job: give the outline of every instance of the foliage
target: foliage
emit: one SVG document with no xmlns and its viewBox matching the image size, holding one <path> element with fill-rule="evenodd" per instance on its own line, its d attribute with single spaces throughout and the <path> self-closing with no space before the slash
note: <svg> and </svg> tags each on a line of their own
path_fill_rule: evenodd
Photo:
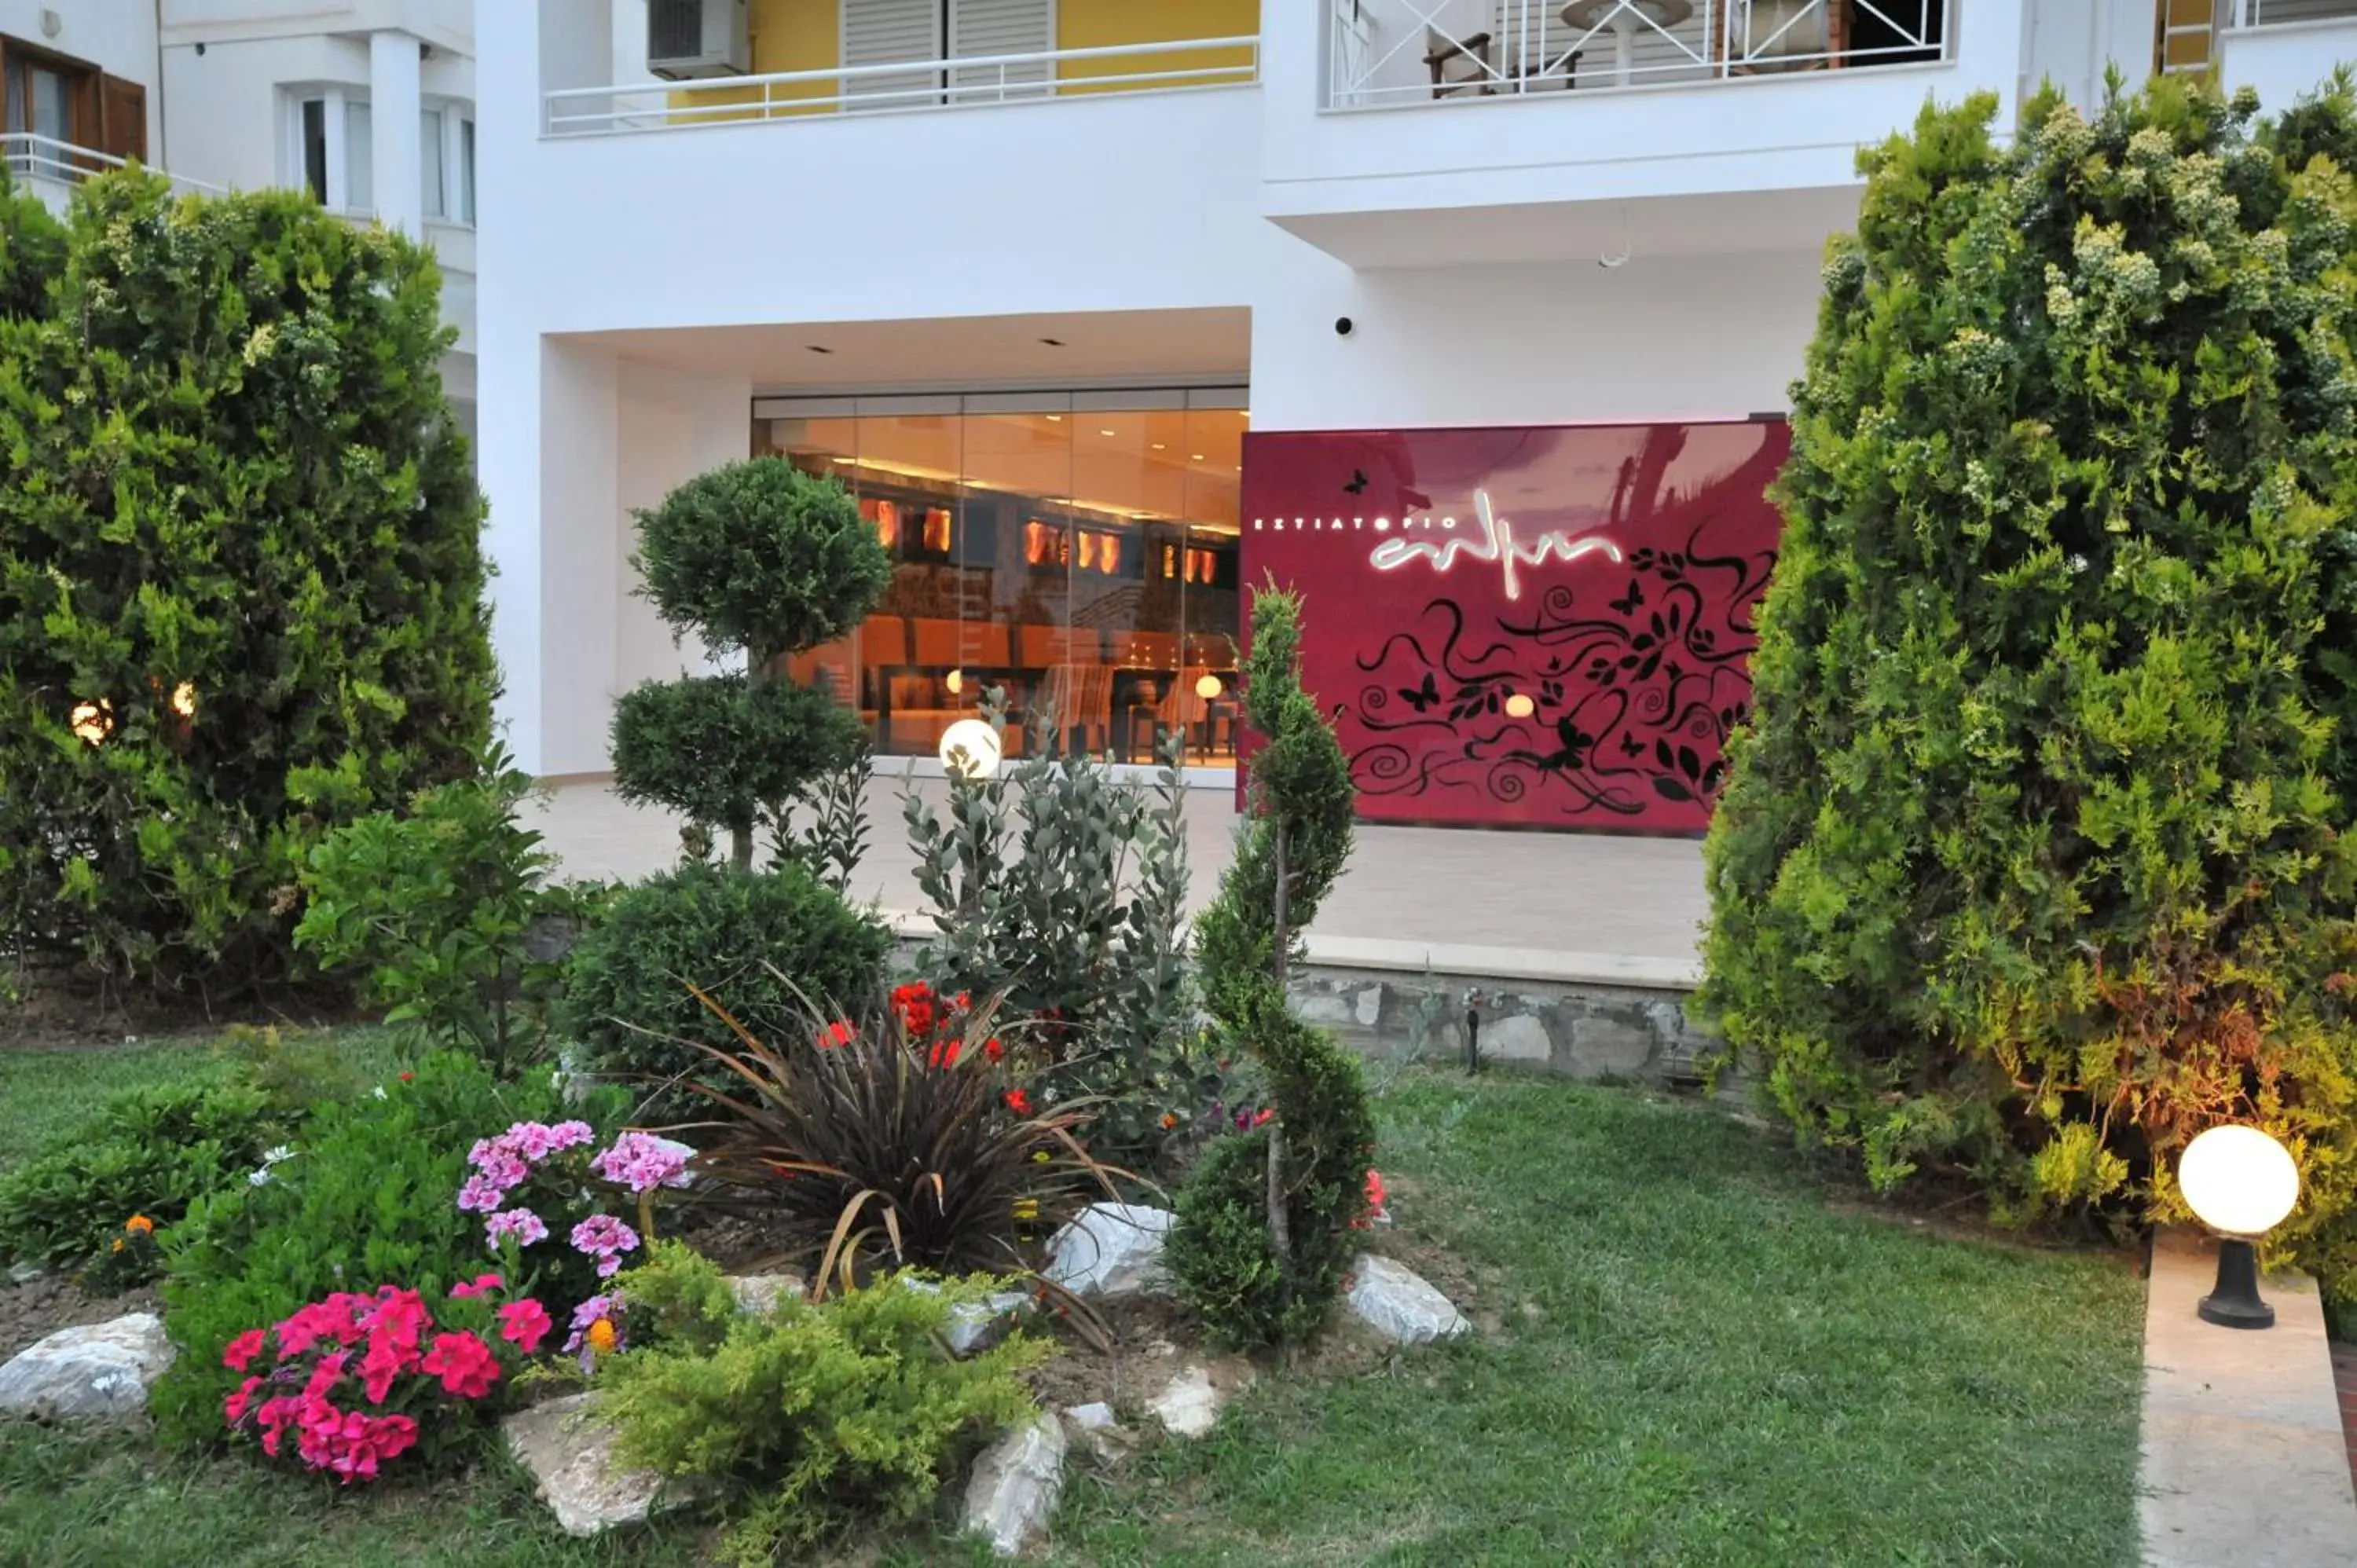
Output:
<svg viewBox="0 0 2357 1568">
<path fill-rule="evenodd" d="M 1200 1032 L 1182 935 L 1188 884 L 1182 777 L 1174 738 L 1151 792 L 1120 779 L 1099 759 L 1062 751 L 1057 725 L 1043 725 L 1046 748 L 987 777 L 952 772 L 946 822 L 914 791 L 903 802 L 916 872 L 939 933 L 918 961 L 942 990 L 999 997 L 1003 1030 L 1034 1042 L 1048 1058 L 1047 1084 L 1063 1093 L 1088 1097 L 1100 1107 L 1090 1133 L 1092 1146 L 1110 1160 L 1140 1165 L 1167 1163 L 1226 1084 Z M 996 692 L 985 705 L 994 728 L 1003 725 Z"/>
<path fill-rule="evenodd" d="M 740 672 L 643 682 L 619 698 L 612 723 L 613 763 L 618 796 L 635 804 L 660 804 L 746 843 L 755 829 L 780 822 L 791 800 L 810 784 L 835 779 L 866 753 L 866 732 L 858 714 L 821 687 L 775 680 L 751 681 Z"/>
<path fill-rule="evenodd" d="M 704 1090 L 713 1119 L 698 1167 L 710 1179 L 755 1203 L 767 1236 L 813 1261 L 821 1285 L 896 1262 L 961 1271 L 1016 1266 L 1018 1235 L 1052 1230 L 1096 1197 L 1111 1196 L 1110 1175 L 1074 1141 L 1091 1108 L 1079 1102 L 1034 1106 L 1031 1087 L 1009 1085 L 1010 1059 L 993 1032 L 993 1009 L 936 1002 L 930 991 L 912 986 L 858 1021 L 807 1019 L 768 1043 L 743 1032 L 733 1052 L 706 1048 L 724 1073 L 724 1087 Z"/>
<path fill-rule="evenodd" d="M 535 1351 L 554 1324 L 543 1303 L 525 1294 L 507 1298 L 500 1276 L 488 1273 L 451 1287 L 449 1301 L 430 1308 L 420 1293 L 387 1284 L 371 1293 L 337 1291 L 266 1327 L 251 1327 L 232 1338 L 222 1353 L 222 1365 L 243 1380 L 223 1402 L 223 1417 L 231 1434 L 257 1438 L 263 1455 L 336 1475 L 343 1484 L 377 1479 L 382 1466 L 416 1448 L 425 1463 L 471 1447 L 465 1440 L 496 1405 L 495 1389 Z"/>
<path fill-rule="evenodd" d="M 770 846 L 774 860 L 792 860 L 837 894 L 849 897 L 853 875 L 868 848 L 869 832 L 865 811 L 865 790 L 870 778 L 870 747 L 864 733 L 839 766 L 816 777 L 802 791 L 805 819 L 797 824 L 790 813 L 777 813 L 771 820 Z"/>
<path fill-rule="evenodd" d="M 169 1227 L 205 1196 L 244 1180 L 287 1133 L 287 1119 L 259 1089 L 241 1083 L 165 1084 L 117 1094 L 86 1120 L 54 1137 L 38 1155 L 0 1178 L 0 1257 L 56 1268 L 70 1268 L 103 1254 L 102 1282 L 120 1286 L 140 1283 L 146 1274 L 109 1253 L 109 1241 L 122 1240 L 124 1222 L 135 1215 Z M 145 1248 L 124 1247 L 133 1262 L 154 1261 Z"/>
<path fill-rule="evenodd" d="M 841 769 L 857 746 L 858 719 L 816 688 L 803 688 L 773 668 L 782 658 L 817 646 L 856 628 L 882 595 L 892 570 L 888 553 L 846 489 L 834 478 L 803 474 L 782 457 L 761 457 L 726 465 L 681 485 L 656 509 L 637 512 L 641 545 L 633 559 L 648 596 L 677 636 L 694 635 L 710 650 L 743 650 L 746 673 L 645 684 L 626 694 L 615 711 L 612 746 L 618 790 L 625 799 L 661 801 L 705 827 L 727 827 L 736 867 L 749 868 L 756 822 L 780 817 L 806 784 Z"/>
<path fill-rule="evenodd" d="M 432 1047 L 465 1049 L 482 1058 L 498 1076 L 507 1076 L 546 1055 L 549 1016 L 563 969 L 555 956 L 536 949 L 535 937 L 546 923 L 578 916 L 585 897 L 573 889 L 544 885 L 554 858 L 541 848 L 541 835 L 516 820 L 533 782 L 494 746 L 481 774 L 420 791 L 405 815 L 377 811 L 328 832 L 313 852 L 300 879 L 308 902 L 294 939 L 328 968 L 365 968 L 362 998 Z"/>
<path fill-rule="evenodd" d="M 696 999 L 691 985 L 719 996 L 749 1027 L 766 1034 L 799 1022 L 809 1005 L 858 1008 L 866 1005 L 878 986 L 890 937 L 879 921 L 853 908 L 795 864 L 781 864 L 759 874 L 692 861 L 614 896 L 598 925 L 584 936 L 568 959 L 559 1022 L 567 1037 L 580 1041 L 595 1071 L 654 1084 L 642 1090 L 649 1117 L 670 1120 L 694 1112 L 698 1103 L 682 1084 L 698 1076 L 718 1082 L 697 1048 L 732 1045 L 736 1036 Z"/>
<path fill-rule="evenodd" d="M 232 1025 L 212 1047 L 212 1058 L 225 1064 L 232 1079 L 253 1085 L 274 1111 L 293 1121 L 324 1101 L 347 1099 L 364 1091 L 370 1080 L 362 1061 L 344 1037 L 328 1031 Z"/>
<path fill-rule="evenodd" d="M 1218 897 L 1197 922 L 1196 938 L 1206 1000 L 1224 1045 L 1253 1053 L 1266 1075 L 1275 1118 L 1211 1146 L 1183 1187 L 1165 1257 L 1179 1292 L 1214 1335 L 1238 1344 L 1299 1342 L 1318 1331 L 1357 1248 L 1351 1228 L 1365 1213 L 1365 1179 L 1374 1139 L 1372 1115 L 1357 1058 L 1288 1011 L 1285 973 L 1305 928 L 1341 872 L 1351 844 L 1354 799 L 1344 753 L 1298 675 L 1300 597 L 1272 584 L 1254 594 L 1251 646 L 1243 669 L 1244 718 L 1265 742 L 1248 763 L 1249 810 Z"/>
<path fill-rule="evenodd" d="M 2108 102 L 2092 124 L 2050 91 L 2005 145 L 1991 135 L 1992 99 L 1935 112 L 1862 160 L 1869 180 L 1858 236 L 1835 242 L 1779 495 L 1789 520 L 1754 658 L 1757 720 L 1740 738 L 1706 851 L 1713 909 L 1704 1002 L 1806 1142 L 1856 1152 L 1878 1189 L 1923 1172 L 1970 1176 L 2006 1215 L 2061 1210 L 2181 1216 L 2169 1174 L 2185 1142 L 2218 1121 L 2256 1122 L 2286 1138 L 2303 1165 L 2307 1201 L 2282 1236 L 2310 1259 L 2357 1192 L 2357 1036 L 2343 993 L 2354 954 L 2348 726 L 2357 709 L 2343 638 L 2357 606 L 2349 519 L 2357 510 L 2357 110 L 2346 87 L 2254 136 L 2248 96 L 2230 104 L 2174 79 Z"/>
<path fill-rule="evenodd" d="M 125 170 L 80 184 L 61 253 L 23 200 L 0 201 L 0 945 L 23 959 L 71 959 L 102 980 L 224 995 L 289 974 L 296 872 L 323 831 L 469 771 L 488 732 L 494 677 L 482 596 L 481 503 L 436 368 L 451 338 L 439 320 L 439 275 L 430 252 L 382 228 L 356 228 L 290 191 L 176 199 L 162 177 Z M 54 267 L 42 292 L 28 288 L 32 271 Z"/>
<path fill-rule="evenodd" d="M 470 1056 L 436 1052 L 360 1099 L 323 1106 L 310 1118 L 292 1158 L 274 1166 L 260 1185 L 238 1183 L 195 1205 L 183 1223 L 163 1233 L 168 1272 L 163 1287 L 167 1328 L 180 1354 L 151 1391 L 150 1404 L 164 1433 L 181 1441 L 217 1441 L 221 1401 L 232 1386 L 219 1359 L 232 1336 L 339 1291 L 399 1282 L 433 1298 L 479 1274 L 488 1260 L 483 1223 L 454 1203 L 468 1174 L 467 1155 L 483 1128 L 576 1115 L 594 1124 L 620 1122 L 620 1097 L 601 1091 L 568 1106 L 549 1078 L 539 1074 L 504 1084 Z M 554 1314 L 573 1306 L 542 1277 L 517 1276 L 518 1288 L 538 1290 Z"/>
<path fill-rule="evenodd" d="M 1045 1359 L 1049 1348 L 1017 1335 L 995 1348 L 961 1361 L 941 1342 L 952 1305 L 985 1296 L 993 1283 L 983 1278 L 918 1291 L 897 1277 L 814 1305 L 789 1297 L 763 1316 L 715 1315 L 723 1299 L 714 1265 L 676 1244 L 664 1244 L 651 1267 L 624 1276 L 623 1292 L 634 1299 L 642 1291 L 681 1306 L 664 1340 L 614 1359 L 603 1371 L 602 1411 L 618 1424 L 619 1454 L 667 1476 L 724 1485 L 742 1510 L 725 1544 L 731 1560 L 750 1568 L 852 1526 L 903 1523 L 922 1512 L 963 1454 L 990 1433 L 1035 1415 L 1032 1396 L 1018 1374 Z"/>
</svg>

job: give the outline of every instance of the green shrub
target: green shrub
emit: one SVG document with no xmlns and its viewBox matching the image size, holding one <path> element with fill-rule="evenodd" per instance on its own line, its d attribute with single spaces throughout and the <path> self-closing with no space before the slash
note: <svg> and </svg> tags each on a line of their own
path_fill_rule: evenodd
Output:
<svg viewBox="0 0 2357 1568">
<path fill-rule="evenodd" d="M 659 1119 L 697 1114 L 702 1103 L 671 1083 L 688 1077 L 720 1081 L 696 1047 L 731 1048 L 737 1039 L 689 990 L 690 983 L 714 995 L 758 1036 L 779 1037 L 815 1005 L 853 1012 L 870 1002 L 891 940 L 884 927 L 791 863 L 758 874 L 693 862 L 613 896 L 598 925 L 582 938 L 568 959 L 559 1020 L 567 1036 L 581 1042 L 592 1070 L 637 1081 L 651 1115 Z"/>
<path fill-rule="evenodd" d="M 482 774 L 419 792 L 404 815 L 379 811 L 330 832 L 313 851 L 300 876 L 308 903 L 294 939 L 328 970 L 362 970 L 361 997 L 430 1047 L 471 1051 L 504 1077 L 546 1054 L 548 1022 L 562 972 L 561 961 L 533 940 L 547 924 L 578 916 L 581 903 L 574 890 L 544 885 L 554 858 L 540 848 L 541 836 L 516 820 L 533 782 L 494 747 Z"/>
<path fill-rule="evenodd" d="M 2003 1212 L 2181 1216 L 2169 1175 L 2186 1141 L 2216 1122 L 2255 1122 L 2284 1136 L 2304 1166 L 2305 1201 L 2281 1239 L 2346 1289 L 2357 1286 L 2357 1250 L 2345 1243 L 2357 1182 L 2357 1032 L 2349 1015 L 2352 863 L 2351 516 L 2357 515 L 2356 116 L 2346 83 L 2254 136 L 2248 96 L 2232 104 L 2170 79 L 2085 119 L 2050 91 L 2001 145 L 1985 95 L 1871 151 L 1858 235 L 1835 242 L 1779 495 L 1788 521 L 1753 662 L 1757 717 L 1738 737 L 1706 852 L 1712 907 L 1703 1002 L 1806 1141 L 1854 1153 L 1878 1188 L 1923 1174 L 1975 1181 Z"/>
<path fill-rule="evenodd" d="M 166 1325 L 179 1356 L 151 1391 L 151 1405 L 165 1434 L 179 1441 L 210 1444 L 221 1438 L 221 1402 L 239 1380 L 221 1363 L 221 1349 L 239 1333 L 339 1290 L 372 1290 L 385 1283 L 419 1291 L 431 1302 L 491 1267 L 482 1218 L 456 1207 L 472 1144 L 518 1121 L 587 1120 L 599 1125 L 619 1124 L 621 1106 L 610 1093 L 568 1105 L 546 1074 L 502 1084 L 471 1056 L 438 1052 L 421 1058 L 411 1071 L 356 1099 L 322 1107 L 303 1128 L 291 1157 L 275 1164 L 264 1185 L 234 1184 L 193 1207 L 183 1223 L 164 1232 Z M 541 1297 L 560 1321 L 575 1303 L 544 1293 Z M 544 1282 L 543 1271 L 509 1285 L 524 1292 Z"/>
<path fill-rule="evenodd" d="M 482 506 L 436 368 L 451 338 L 439 320 L 439 275 L 431 254 L 385 229 L 354 227 L 288 191 L 176 199 L 162 177 L 129 170 L 79 186 L 63 246 L 24 200 L 0 206 L 0 944 L 21 960 L 73 961 L 102 978 L 226 995 L 290 972 L 296 871 L 323 830 L 469 771 L 488 736 L 492 677 L 479 538 Z M 44 291 L 29 290 L 29 274 L 55 267 Z M 76 711 L 97 744 L 76 737 Z"/>
<path fill-rule="evenodd" d="M 901 1524 L 921 1514 L 963 1456 L 997 1430 L 1037 1415 L 1021 1372 L 1046 1359 L 1049 1347 L 1016 1334 L 996 1348 L 960 1361 L 942 1343 L 952 1305 L 984 1298 L 996 1282 L 979 1278 L 918 1291 L 895 1279 L 813 1305 L 788 1297 L 763 1316 L 728 1315 L 715 1265 L 675 1244 L 662 1243 L 651 1266 L 621 1276 L 621 1293 L 635 1307 L 643 1296 L 669 1308 L 655 1343 L 608 1359 L 599 1370 L 601 1411 L 617 1423 L 621 1456 L 670 1477 L 717 1485 L 736 1520 L 723 1548 L 733 1562 L 753 1568 L 847 1529 Z"/>
<path fill-rule="evenodd" d="M 625 694 L 615 709 L 612 740 L 616 789 L 624 799 L 667 804 L 705 828 L 727 830 L 737 869 L 750 867 L 755 827 L 780 821 L 807 784 L 841 769 L 864 744 L 858 717 L 816 689 L 800 686 L 779 671 L 778 661 L 853 630 L 880 597 L 891 576 L 888 555 L 846 489 L 833 478 L 805 475 L 783 458 L 763 457 L 730 464 L 688 481 L 654 510 L 637 512 L 641 544 L 633 563 L 656 609 L 678 635 L 694 634 L 708 649 L 743 650 L 747 673 L 646 683 Z"/>
<path fill-rule="evenodd" d="M 709 1051 L 722 1082 L 704 1096 L 712 1122 L 697 1168 L 731 1197 L 754 1204 L 763 1232 L 775 1245 L 812 1264 L 821 1285 L 902 1263 L 956 1270 L 1020 1267 L 1017 1240 L 1051 1231 L 1094 1199 L 1116 1196 L 1108 1174 L 1075 1141 L 1095 1107 L 1069 1098 L 1056 1105 L 1018 1079 L 1019 1058 L 1004 1054 L 991 1007 L 969 1008 L 918 984 L 898 990 L 887 1004 L 839 1021 L 804 1015 L 768 1042 L 737 1040 L 735 1051 Z"/>
<path fill-rule="evenodd" d="M 144 1216 L 158 1227 L 170 1228 L 209 1194 L 242 1184 L 287 1133 L 287 1117 L 262 1090 L 245 1083 L 173 1084 L 130 1090 L 109 1099 L 89 1120 L 59 1135 L 34 1158 L 0 1177 L 0 1258 L 63 1269 L 100 1257 L 108 1262 L 100 1282 L 120 1288 L 137 1283 L 142 1270 L 126 1270 L 106 1249 L 133 1216 Z M 145 1260 L 147 1249 L 124 1247 Z"/>
<path fill-rule="evenodd" d="M 1265 1072 L 1276 1116 L 1258 1128 L 1213 1143 L 1181 1190 L 1165 1258 L 1179 1293 L 1216 1337 L 1242 1345 L 1302 1341 L 1318 1332 L 1358 1248 L 1351 1226 L 1366 1212 L 1365 1180 L 1374 1144 L 1373 1117 L 1357 1058 L 1288 1011 L 1285 977 L 1304 929 L 1340 874 L 1351 847 L 1355 800 L 1345 756 L 1316 702 L 1299 684 L 1300 596 L 1270 585 L 1254 594 L 1251 648 L 1243 671 L 1244 718 L 1266 741 L 1248 765 L 1249 810 L 1218 897 L 1197 922 L 1196 940 L 1207 1004 L 1226 1048 L 1251 1052 Z"/>
<path fill-rule="evenodd" d="M 1061 1094 L 1089 1097 L 1097 1108 L 1089 1133 L 1092 1147 L 1111 1163 L 1139 1167 L 1164 1164 L 1193 1135 L 1204 1108 L 1223 1097 L 1227 1085 L 1199 1027 L 1183 932 L 1188 886 L 1183 782 L 1175 738 L 1151 790 L 1117 779 L 1102 760 L 1061 750 L 1054 724 L 1042 725 L 1048 748 L 986 777 L 952 773 L 946 819 L 912 791 L 904 810 L 920 884 L 938 931 L 919 960 L 920 970 L 944 993 L 997 997 L 1000 1030 L 1037 1045 L 1049 1059 L 1043 1082 Z M 1001 718 L 995 692 L 985 705 L 995 728 Z"/>
<path fill-rule="evenodd" d="M 322 1102 L 350 1098 L 366 1090 L 378 1053 L 356 1043 L 351 1031 L 307 1030 L 235 1025 L 226 1030 L 213 1051 L 238 1081 L 253 1084 L 274 1110 L 292 1120 L 299 1119 Z"/>
</svg>

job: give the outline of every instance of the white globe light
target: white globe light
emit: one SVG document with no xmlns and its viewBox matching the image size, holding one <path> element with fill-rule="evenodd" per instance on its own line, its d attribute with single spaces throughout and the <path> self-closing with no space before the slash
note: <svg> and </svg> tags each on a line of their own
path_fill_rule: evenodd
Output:
<svg viewBox="0 0 2357 1568">
<path fill-rule="evenodd" d="M 2211 1229 L 2233 1237 L 2257 1237 L 2275 1228 L 2291 1212 L 2298 1198 L 2299 1175 L 2292 1156 L 2276 1140 L 2260 1129 L 2245 1125 L 2221 1125 L 2203 1132 L 2190 1144 L 2180 1159 L 2177 1180 L 2190 1208 Z"/>
<path fill-rule="evenodd" d="M 952 669 L 943 681 L 947 690 L 953 695 L 962 693 L 963 683 L 963 669 Z"/>
<path fill-rule="evenodd" d="M 1507 716 L 1517 719 L 1530 718 L 1535 711 L 1534 699 L 1524 693 L 1516 693 L 1508 696 L 1503 704 L 1503 710 Z"/>
<path fill-rule="evenodd" d="M 1207 701 L 1219 697 L 1223 690 L 1222 682 L 1215 675 L 1207 673 L 1199 678 L 1195 684 L 1195 691 L 1198 697 Z"/>
<path fill-rule="evenodd" d="M 974 717 L 956 721 L 946 728 L 940 742 L 940 757 L 944 767 L 953 777 L 985 778 L 996 772 L 1001 759 L 1002 750 L 999 735 L 987 722 Z"/>
</svg>

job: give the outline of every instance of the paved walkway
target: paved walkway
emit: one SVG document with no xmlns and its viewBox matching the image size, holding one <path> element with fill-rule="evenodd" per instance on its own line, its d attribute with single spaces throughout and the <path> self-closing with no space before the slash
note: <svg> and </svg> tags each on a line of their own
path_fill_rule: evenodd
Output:
<svg viewBox="0 0 2357 1568">
<path fill-rule="evenodd" d="M 2201 1321 L 2196 1305 L 2215 1282 L 2215 1242 L 2188 1230 L 2169 1230 L 2155 1239 L 2147 1299 L 2139 1510 L 2147 1568 L 2345 1568 L 2357 1560 L 2357 1498 L 2316 1286 L 2303 1276 L 2269 1276 L 2261 1290 L 2278 1314 L 2276 1326 L 2264 1332 L 2224 1328 Z"/>
</svg>

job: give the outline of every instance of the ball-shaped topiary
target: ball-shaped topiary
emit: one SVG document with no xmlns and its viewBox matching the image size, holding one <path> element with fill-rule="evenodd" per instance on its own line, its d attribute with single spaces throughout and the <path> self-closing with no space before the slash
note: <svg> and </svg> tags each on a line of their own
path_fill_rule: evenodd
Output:
<svg viewBox="0 0 2357 1568">
<path fill-rule="evenodd" d="M 793 684 L 775 665 L 781 657 L 818 646 L 857 627 L 888 585 L 892 565 L 877 535 L 840 482 L 803 473 L 781 457 L 762 457 L 727 465 L 683 484 L 657 508 L 637 513 L 641 546 L 633 559 L 647 596 L 676 633 L 695 635 L 710 648 L 742 650 L 747 669 L 735 680 L 699 678 L 641 684 L 618 703 L 612 731 L 616 783 L 624 799 L 664 803 L 707 828 L 726 828 L 736 867 L 751 866 L 755 825 L 778 820 L 798 793 L 856 758 L 861 740 L 856 715 L 827 716 L 821 693 L 764 694 L 763 688 Z"/>
<path fill-rule="evenodd" d="M 2350 1015 L 2352 891 L 2350 517 L 2357 514 L 2356 111 L 2346 85 L 2254 134 L 2254 107 L 2168 78 L 2087 119 L 2050 91 L 2001 145 L 1990 98 L 1936 112 L 1870 155 L 1859 232 L 1834 247 L 1779 494 L 1788 521 L 1753 662 L 1757 719 L 1738 739 L 1706 853 L 1712 908 L 1703 1001 L 1807 1140 L 1855 1152 L 1878 1187 L 1925 1173 L 1978 1182 L 2003 1210 L 2180 1216 L 2170 1172 L 2189 1138 L 2222 1120 L 2266 1124 L 2301 1152 L 2307 1199 L 2282 1236 L 2357 1287 L 2357 1256 L 2324 1261 L 2357 1195 L 2357 1027 Z"/>
<path fill-rule="evenodd" d="M 858 1013 L 879 985 L 891 939 L 887 929 L 790 861 L 759 873 L 692 861 L 613 896 L 599 923 L 584 936 L 568 959 L 559 1028 L 582 1045 L 592 1070 L 631 1081 L 646 1098 L 646 1114 L 658 1119 L 694 1119 L 711 1114 L 711 1102 L 680 1086 L 692 1077 L 726 1089 L 731 1080 L 694 1046 L 734 1052 L 742 1040 L 688 989 L 702 988 L 757 1038 L 781 1047 L 798 1042 L 813 1008 Z"/>
<path fill-rule="evenodd" d="M 388 231 L 356 229 L 291 192 L 176 198 L 163 178 L 126 170 L 82 184 L 62 235 L 33 202 L 0 198 L 0 951 L 74 960 L 105 979 L 226 996 L 291 971 L 297 866 L 324 831 L 472 771 L 488 735 L 493 682 L 479 542 L 482 505 L 436 368 L 448 345 L 433 256 Z"/>
</svg>

